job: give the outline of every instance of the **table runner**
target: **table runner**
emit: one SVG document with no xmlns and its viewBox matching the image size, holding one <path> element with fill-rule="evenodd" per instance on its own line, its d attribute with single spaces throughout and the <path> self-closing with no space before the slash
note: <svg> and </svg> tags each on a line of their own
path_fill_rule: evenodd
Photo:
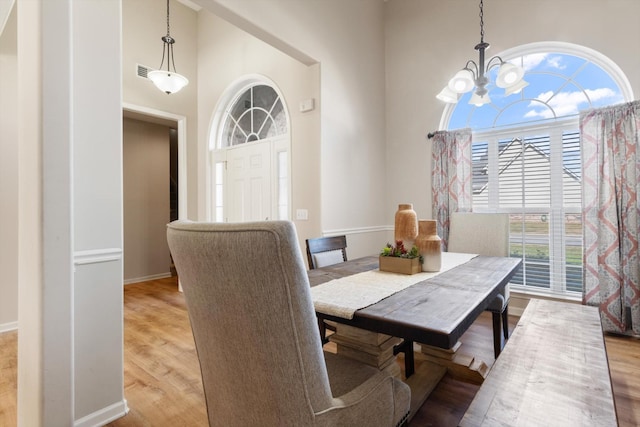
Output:
<svg viewBox="0 0 640 427">
<path fill-rule="evenodd" d="M 407 275 L 376 270 L 372 270 L 332 280 L 311 288 L 312 299 L 316 311 L 326 314 L 351 320 L 356 311 L 374 304 L 408 287 L 420 282 L 434 277 L 443 272 L 465 263 L 478 255 L 470 254 L 442 252 L 442 269 L 437 272 L 423 272 L 411 275 Z"/>
</svg>

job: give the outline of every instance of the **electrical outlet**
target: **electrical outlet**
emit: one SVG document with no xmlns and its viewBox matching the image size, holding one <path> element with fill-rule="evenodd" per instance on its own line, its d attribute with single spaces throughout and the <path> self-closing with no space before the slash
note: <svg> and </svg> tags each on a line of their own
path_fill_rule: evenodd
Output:
<svg viewBox="0 0 640 427">
<path fill-rule="evenodd" d="M 308 220 L 308 210 L 306 209 L 296 209 L 296 219 L 299 220 Z"/>
</svg>

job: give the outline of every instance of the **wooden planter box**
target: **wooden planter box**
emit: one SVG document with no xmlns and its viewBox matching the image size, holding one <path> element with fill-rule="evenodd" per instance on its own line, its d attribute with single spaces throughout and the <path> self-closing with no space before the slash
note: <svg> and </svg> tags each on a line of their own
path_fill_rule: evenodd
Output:
<svg viewBox="0 0 640 427">
<path fill-rule="evenodd" d="M 422 267 L 420 263 L 419 258 L 405 258 L 385 256 L 379 256 L 379 267 L 380 271 L 384 271 L 405 274 L 409 274 L 409 275 L 421 272 Z"/>
</svg>

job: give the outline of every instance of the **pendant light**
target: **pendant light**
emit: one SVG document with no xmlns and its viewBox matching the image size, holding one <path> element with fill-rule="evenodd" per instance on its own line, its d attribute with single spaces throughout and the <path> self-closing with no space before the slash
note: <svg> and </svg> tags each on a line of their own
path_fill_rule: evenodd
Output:
<svg viewBox="0 0 640 427">
<path fill-rule="evenodd" d="M 173 46 L 176 40 L 170 36 L 170 23 L 169 0 L 167 0 L 167 34 L 161 38 L 163 42 L 163 54 L 161 64 L 158 70 L 151 71 L 148 73 L 148 77 L 155 85 L 160 90 L 168 94 L 176 93 L 188 84 L 188 79 L 180 74 L 177 73 L 174 61 Z M 166 70 L 162 70 L 163 64 L 164 66 L 165 56 L 167 60 Z M 173 71 L 171 71 L 171 66 L 173 67 Z"/>
<path fill-rule="evenodd" d="M 483 0 L 480 0 L 480 43 L 474 47 L 479 53 L 479 63 L 469 60 L 463 69 L 457 72 L 447 85 L 436 97 L 441 100 L 450 103 L 456 103 L 460 94 L 467 93 L 475 87 L 475 91 L 468 103 L 480 106 L 491 102 L 487 88 L 489 81 L 487 76 L 492 67 L 499 66 L 498 73 L 495 84 L 499 87 L 505 89 L 505 95 L 517 93 L 529 84 L 523 80 L 525 70 L 514 64 L 503 61 L 499 56 L 494 56 L 485 64 L 485 51 L 491 46 L 484 39 Z"/>
</svg>

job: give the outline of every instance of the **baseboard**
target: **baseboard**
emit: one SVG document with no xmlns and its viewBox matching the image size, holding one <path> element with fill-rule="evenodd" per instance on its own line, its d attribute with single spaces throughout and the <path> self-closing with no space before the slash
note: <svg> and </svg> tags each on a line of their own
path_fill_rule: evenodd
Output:
<svg viewBox="0 0 640 427">
<path fill-rule="evenodd" d="M 2 324 L 0 324 L 0 333 L 3 333 L 13 331 L 18 329 L 18 323 L 16 320 L 15 322 L 11 322 Z"/>
<path fill-rule="evenodd" d="M 124 285 L 127 285 L 142 282 L 160 279 L 167 278 L 172 276 L 170 272 L 165 272 L 167 273 L 163 273 L 152 275 L 135 278 L 126 279 L 123 281 Z"/>
<path fill-rule="evenodd" d="M 123 400 L 86 416 L 74 422 L 74 427 L 97 427 L 102 426 L 126 415 L 129 411 L 126 399 Z"/>
</svg>

